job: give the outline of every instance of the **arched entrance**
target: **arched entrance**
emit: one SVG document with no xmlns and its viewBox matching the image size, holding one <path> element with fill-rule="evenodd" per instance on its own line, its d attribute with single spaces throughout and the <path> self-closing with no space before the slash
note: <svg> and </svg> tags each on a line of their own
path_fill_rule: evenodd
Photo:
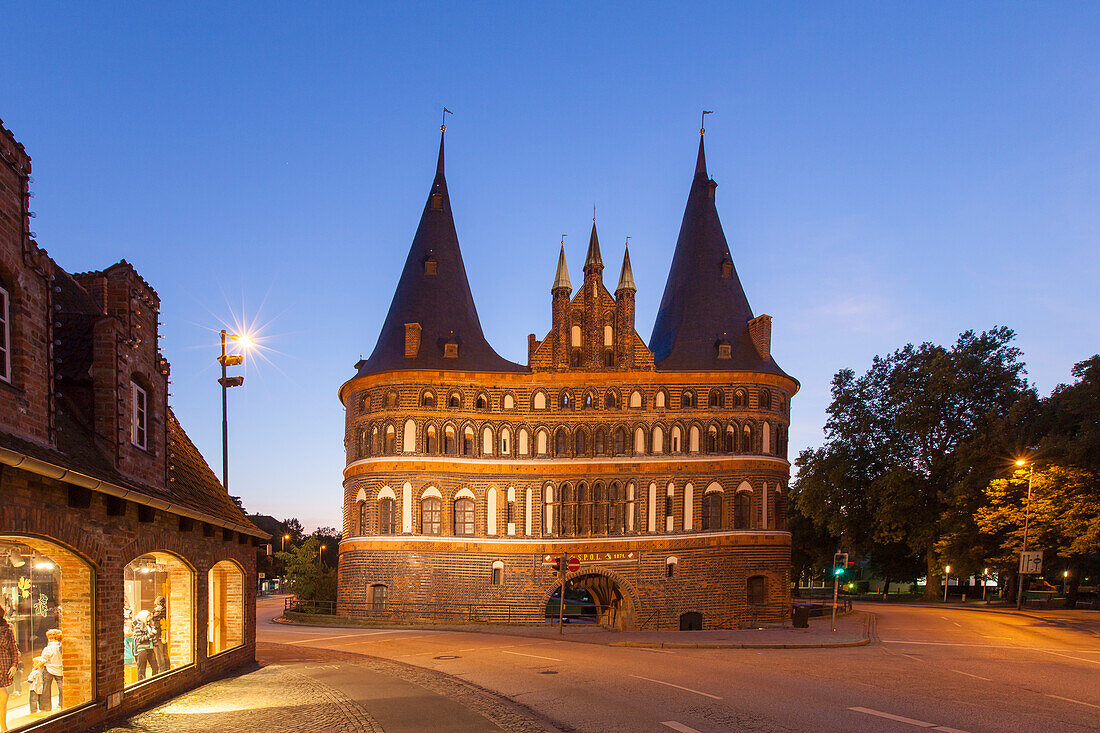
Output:
<svg viewBox="0 0 1100 733">
<path fill-rule="evenodd" d="M 597 568 L 583 570 L 566 578 L 566 585 L 564 615 L 576 620 L 588 619 L 608 628 L 623 630 L 633 629 L 635 625 L 636 607 L 633 591 L 613 572 Z M 561 583 L 555 583 L 546 597 L 545 605 L 547 617 L 556 619 L 559 611 L 558 598 Z"/>
</svg>

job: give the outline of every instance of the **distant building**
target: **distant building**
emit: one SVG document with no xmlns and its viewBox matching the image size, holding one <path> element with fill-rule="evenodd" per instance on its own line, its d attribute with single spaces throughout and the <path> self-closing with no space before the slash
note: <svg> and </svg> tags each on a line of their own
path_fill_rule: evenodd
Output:
<svg viewBox="0 0 1100 733">
<path fill-rule="evenodd" d="M 580 569 L 569 574 L 570 587 L 588 593 L 598 621 L 619 628 L 715 628 L 786 619 L 789 608 L 790 535 L 786 530 L 789 404 L 799 385 L 771 357 L 771 318 L 752 315 L 720 225 L 701 138 L 696 168 L 664 295 L 648 346 L 635 329 L 635 280 L 625 251 L 614 293 L 603 282 L 604 262 L 594 222 L 580 286 L 574 293 L 563 246 L 551 287 L 552 329 L 542 339 L 529 335 L 527 366 L 500 358 L 483 336 L 458 243 L 445 181 L 442 139 L 435 178 L 376 347 L 338 394 L 346 409 L 343 537 L 339 567 L 339 612 L 355 616 L 475 619 L 498 622 L 541 623 L 558 583 L 549 563 L 560 554 L 578 557 Z"/>
<path fill-rule="evenodd" d="M 33 723 L 35 730 L 82 731 L 194 686 L 255 659 L 255 549 L 264 534 L 246 519 L 193 445 L 169 407 L 169 364 L 158 348 L 159 296 L 124 259 L 102 271 L 69 274 L 37 246 L 29 229 L 30 160 L 21 144 L 0 124 L 0 603 L 14 632 L 25 678 L 54 628 L 62 632 L 63 696 L 53 684 L 48 716 L 29 716 L 26 685 L 17 685 L 7 704 L 7 723 L 14 730 Z M 159 632 L 143 645 L 139 625 L 144 610 Z"/>
</svg>

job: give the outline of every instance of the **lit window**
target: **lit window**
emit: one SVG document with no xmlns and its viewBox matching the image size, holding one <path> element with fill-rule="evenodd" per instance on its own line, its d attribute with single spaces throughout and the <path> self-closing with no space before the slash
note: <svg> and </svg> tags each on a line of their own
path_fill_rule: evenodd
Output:
<svg viewBox="0 0 1100 733">
<path fill-rule="evenodd" d="M 123 614 L 124 631 L 131 654 L 124 654 L 124 683 L 127 685 L 193 663 L 193 594 L 194 578 L 191 569 L 176 556 L 156 551 L 137 558 L 124 567 L 123 590 L 124 599 Z"/>
<path fill-rule="evenodd" d="M 131 382 L 131 405 L 132 409 L 131 432 L 131 441 L 133 445 L 143 449 L 147 448 L 147 392 L 135 382 Z"/>
<path fill-rule="evenodd" d="M 208 655 L 212 655 L 243 644 L 243 626 L 244 614 L 243 603 L 244 573 L 233 561 L 223 560 L 214 565 L 209 572 L 208 595 Z"/>
</svg>

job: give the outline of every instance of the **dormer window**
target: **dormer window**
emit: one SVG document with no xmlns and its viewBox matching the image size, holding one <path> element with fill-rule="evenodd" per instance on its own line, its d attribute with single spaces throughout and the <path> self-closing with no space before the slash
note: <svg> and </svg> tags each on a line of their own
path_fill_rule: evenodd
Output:
<svg viewBox="0 0 1100 733">
<path fill-rule="evenodd" d="M 132 409 L 131 422 L 131 443 L 138 448 L 147 449 L 148 398 L 146 390 L 132 380 L 131 385 L 131 405 Z"/>
<path fill-rule="evenodd" d="M 424 274 L 427 276 L 435 276 L 437 273 L 437 260 L 433 256 L 429 256 L 424 262 Z"/>
<path fill-rule="evenodd" d="M 717 358 L 723 360 L 727 360 L 731 358 L 732 353 L 731 344 L 727 341 L 719 341 L 717 345 Z"/>
<path fill-rule="evenodd" d="M 0 352 L 0 381 L 11 382 L 11 357 L 10 300 L 9 291 L 0 285 Z"/>
<path fill-rule="evenodd" d="M 433 211 L 443 211 L 443 197 L 442 193 L 436 192 L 431 194 L 430 199 L 430 206 Z"/>
<path fill-rule="evenodd" d="M 721 264 L 721 275 L 722 279 L 731 279 L 733 276 L 733 265 L 732 261 L 728 259 L 724 259 Z"/>
<path fill-rule="evenodd" d="M 444 344 L 444 352 L 443 354 L 444 358 L 453 359 L 458 357 L 459 353 L 459 346 L 457 342 L 449 341 Z"/>
</svg>

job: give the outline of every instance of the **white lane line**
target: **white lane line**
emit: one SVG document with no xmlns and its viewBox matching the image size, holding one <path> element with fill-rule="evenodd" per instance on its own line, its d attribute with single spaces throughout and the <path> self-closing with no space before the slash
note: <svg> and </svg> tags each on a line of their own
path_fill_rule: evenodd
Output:
<svg viewBox="0 0 1100 733">
<path fill-rule="evenodd" d="M 1095 660 L 1078 657 L 1057 652 L 1045 649 L 1035 649 L 1035 651 L 1039 651 L 1045 653 L 1067 658 L 1085 662 L 1095 664 L 1100 664 L 1100 660 Z"/>
<path fill-rule="evenodd" d="M 991 679 L 980 676 L 970 673 L 959 670 L 952 669 L 950 670 L 954 672 L 963 675 L 982 680 L 987 681 L 992 681 Z"/>
<path fill-rule="evenodd" d="M 1049 649 L 1017 645 L 1001 645 L 981 644 L 948 642 L 926 641 L 919 641 L 888 639 L 880 639 L 880 643 L 940 646 L 980 648 L 989 649 L 1012 649 L 1026 651 L 1047 651 L 1053 653 L 1058 653 Z M 1100 649 L 1077 649 L 1073 651 L 1080 653 L 1100 653 Z"/>
<path fill-rule="evenodd" d="M 916 657 L 912 655 L 902 653 L 901 656 L 908 658 L 914 661 L 923 662 L 924 660 L 918 657 Z"/>
<path fill-rule="evenodd" d="M 955 621 L 945 616 L 941 616 L 942 619 L 947 620 L 954 624 L 955 625 L 960 628 L 962 628 L 962 625 Z"/>
<path fill-rule="evenodd" d="M 939 731 L 942 733 L 966 733 L 968 732 L 957 729 L 945 726 L 937 726 L 931 730 Z"/>
<path fill-rule="evenodd" d="M 676 721 L 665 721 L 660 724 L 681 733 L 702 733 L 698 730 Z"/>
<path fill-rule="evenodd" d="M 850 707 L 849 710 L 908 724 L 919 727 L 926 728 L 935 728 L 937 724 L 896 715 L 871 709 L 860 707 Z"/>
<path fill-rule="evenodd" d="M 723 699 L 721 697 L 671 683 L 635 675 L 629 675 L 627 676 L 671 687 L 696 694 L 717 700 Z"/>
<path fill-rule="evenodd" d="M 647 652 L 654 653 L 673 654 L 677 653 L 671 650 L 654 648 L 640 647 L 636 647 L 637 650 Z"/>
<path fill-rule="evenodd" d="M 1091 707 L 1096 708 L 1100 708 L 1100 705 L 1097 705 L 1069 698 L 1051 694 L 1046 694 L 1046 696 L 1052 698 L 1077 704 Z"/>
<path fill-rule="evenodd" d="M 556 661 L 561 662 L 561 659 L 529 654 L 505 650 L 501 652 L 504 654 L 509 654 L 540 659 L 552 661 Z"/>
<path fill-rule="evenodd" d="M 298 644 L 302 644 L 339 639 L 343 640 L 365 636 L 372 636 L 380 632 L 373 632 L 369 633 L 345 635 L 312 638 L 283 642 L 289 645 Z"/>
</svg>

